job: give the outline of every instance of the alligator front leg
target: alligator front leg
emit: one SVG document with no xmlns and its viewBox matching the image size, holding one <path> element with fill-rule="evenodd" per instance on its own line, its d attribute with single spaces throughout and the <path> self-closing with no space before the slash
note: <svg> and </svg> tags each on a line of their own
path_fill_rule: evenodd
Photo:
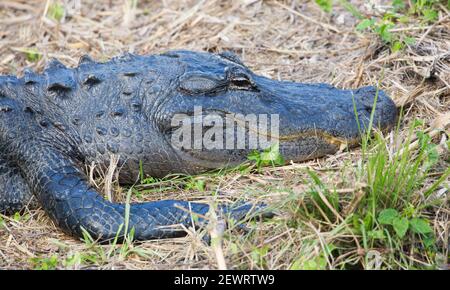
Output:
<svg viewBox="0 0 450 290">
<path fill-rule="evenodd" d="M 67 133 L 63 125 L 39 121 L 40 116 L 30 108 L 13 99 L 7 98 L 0 98 L 0 150 L 9 160 L 13 160 L 17 165 L 21 173 L 42 206 L 54 222 L 67 233 L 81 238 L 84 228 L 94 239 L 105 241 L 124 236 L 124 230 L 126 206 L 122 204 L 111 203 L 102 198 L 88 183 L 85 173 L 81 170 L 79 153 L 77 152 L 73 135 Z M 183 235 L 184 231 L 175 225 L 183 224 L 187 227 L 192 226 L 192 221 L 196 220 L 200 223 L 205 221 L 201 216 L 205 215 L 209 209 L 208 205 L 199 203 L 191 203 L 183 201 L 166 200 L 162 201 L 130 205 L 128 231 L 134 228 L 136 240 L 142 240 L 173 237 Z M 251 206 L 242 206 L 230 212 L 233 217 L 239 219 L 245 216 Z M 191 213 L 198 214 L 200 218 L 196 219 L 191 218 Z"/>
<path fill-rule="evenodd" d="M 37 205 L 27 184 L 21 174 L 18 167 L 14 164 L 8 161 L 2 156 L 0 154 L 0 213 L 5 214 L 12 214 L 21 210 L 26 207 L 33 208 Z"/>
</svg>

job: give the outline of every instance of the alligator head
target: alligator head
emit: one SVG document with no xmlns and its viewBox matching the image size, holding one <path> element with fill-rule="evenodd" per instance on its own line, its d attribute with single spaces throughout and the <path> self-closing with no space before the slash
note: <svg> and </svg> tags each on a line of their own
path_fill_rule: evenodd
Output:
<svg viewBox="0 0 450 290">
<path fill-rule="evenodd" d="M 373 128 L 387 130 L 395 124 L 397 112 L 395 104 L 384 92 L 371 86 L 352 90 L 339 89 L 327 84 L 308 84 L 274 80 L 255 74 L 234 55 L 229 53 L 217 55 L 184 51 L 175 51 L 165 55 L 178 59 L 183 67 L 183 72 L 173 92 L 166 102 L 161 115 L 165 117 L 162 122 L 166 138 L 188 168 L 215 168 L 244 161 L 252 149 L 262 150 L 269 144 L 278 143 L 280 152 L 286 161 L 301 161 L 335 153 L 342 145 L 355 146 L 369 126 L 371 115 Z M 234 120 L 234 127 L 230 127 L 230 120 Z"/>
</svg>

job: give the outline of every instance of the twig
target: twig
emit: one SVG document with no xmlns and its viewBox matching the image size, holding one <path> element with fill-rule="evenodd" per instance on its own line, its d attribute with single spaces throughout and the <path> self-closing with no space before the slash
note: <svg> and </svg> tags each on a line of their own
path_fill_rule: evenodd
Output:
<svg viewBox="0 0 450 290">
<path fill-rule="evenodd" d="M 274 2 L 276 5 L 281 7 L 300 17 L 305 20 L 320 26 L 327 30 L 330 30 L 336 33 L 341 33 L 338 29 L 331 25 L 320 22 L 312 18 L 302 14 L 299 12 L 285 5 L 278 2 Z"/>
<path fill-rule="evenodd" d="M 213 205 L 211 202 L 210 207 L 208 214 L 210 219 L 209 227 L 209 231 L 211 238 L 211 246 L 214 252 L 216 258 L 217 264 L 219 270 L 227 270 L 227 267 L 222 247 L 223 235 L 226 228 L 226 224 L 224 220 L 218 218 Z"/>
<path fill-rule="evenodd" d="M 417 42 L 416 46 L 417 45 L 419 45 L 424 39 L 432 30 L 434 28 L 441 23 L 450 17 L 450 15 L 446 15 L 446 16 L 431 25 L 427 30 L 420 38 Z"/>
<path fill-rule="evenodd" d="M 107 173 L 105 177 L 105 196 L 107 197 L 108 201 L 113 202 L 112 190 L 110 189 L 112 188 L 113 176 L 116 170 L 119 160 L 120 159 L 118 155 L 112 154 L 110 158 L 110 162 Z"/>
</svg>

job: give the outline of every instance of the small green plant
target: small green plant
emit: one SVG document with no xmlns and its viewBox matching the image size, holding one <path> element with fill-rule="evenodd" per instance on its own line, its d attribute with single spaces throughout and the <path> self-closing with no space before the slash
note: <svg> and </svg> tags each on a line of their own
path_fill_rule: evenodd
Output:
<svg viewBox="0 0 450 290">
<path fill-rule="evenodd" d="M 439 173 L 440 177 L 429 184 L 430 176 L 434 176 L 437 163 L 441 162 L 437 146 L 426 130 L 425 122 L 417 119 L 408 124 L 401 123 L 401 112 L 398 125 L 394 130 L 395 142 L 388 142 L 383 133 L 372 129 L 375 125 L 373 111 L 368 122 L 359 125 L 361 137 L 361 157 L 354 167 L 350 167 L 351 172 L 340 173 L 343 178 L 342 183 L 350 187 L 354 184 L 360 184 L 364 187 L 354 187 L 355 192 L 350 195 L 337 194 L 332 185 L 327 184 L 314 170 L 305 170 L 310 177 L 305 188 L 298 193 L 290 193 L 285 203 L 291 215 L 284 225 L 290 228 L 317 227 L 328 236 L 340 233 L 352 236 L 361 254 L 348 259 L 347 262 L 336 264 L 336 257 L 349 254 L 348 240 L 342 243 L 334 241 L 333 255 L 318 254 L 305 257 L 306 253 L 311 253 L 311 248 L 307 246 L 304 253 L 290 265 L 290 269 L 324 269 L 328 267 L 345 268 L 361 267 L 369 269 L 393 268 L 434 267 L 433 261 L 437 261 L 444 250 L 437 244 L 430 215 L 433 211 L 434 205 L 444 202 L 445 197 L 429 198 L 450 176 L 450 168 Z M 404 137 L 398 134 L 400 123 L 410 129 Z M 418 264 L 411 258 L 410 253 L 414 252 L 414 257 L 426 262 L 426 266 Z M 378 97 L 377 91 L 373 104 L 375 111 Z M 312 244 L 312 248 L 324 247 L 324 244 Z M 389 249 L 386 253 L 379 249 Z"/>
<path fill-rule="evenodd" d="M 21 216 L 19 212 L 15 212 L 13 216 L 13 218 L 14 220 L 19 222 L 21 220 Z"/>
<path fill-rule="evenodd" d="M 393 53 L 402 49 L 407 45 L 411 45 L 414 44 L 415 40 L 414 38 L 410 37 L 403 33 L 395 33 L 391 31 L 396 27 L 395 20 L 393 14 L 386 14 L 382 19 L 368 18 L 363 19 L 356 27 L 357 32 L 363 32 L 367 30 L 378 35 L 384 43 L 390 46 Z M 398 21 L 401 21 L 399 19 L 395 19 Z"/>
<path fill-rule="evenodd" d="M 265 256 L 268 254 L 269 250 L 269 246 L 267 245 L 260 247 L 255 247 L 251 252 L 251 257 L 254 263 L 260 267 L 262 269 L 267 267 L 267 263 L 265 259 Z"/>
<path fill-rule="evenodd" d="M 422 211 L 432 205 L 416 194 L 423 191 L 423 196 L 428 197 L 430 193 L 450 175 L 450 169 L 446 170 L 441 177 L 428 189 L 424 188 L 426 179 L 431 169 L 438 161 L 438 152 L 429 135 L 424 132 L 424 121 L 417 120 L 412 123 L 402 147 L 392 154 L 388 149 L 386 142 L 380 133 L 375 133 L 373 138 L 368 132 L 363 138 L 362 143 L 363 162 L 359 168 L 359 174 L 368 185 L 366 196 L 361 203 L 360 209 L 352 216 L 354 232 L 362 235 L 364 247 L 369 250 L 376 245 L 390 248 L 395 247 L 401 248 L 403 243 L 411 241 L 412 233 L 421 237 L 419 242 L 429 251 L 425 255 L 433 256 L 434 235 L 428 219 L 424 218 Z M 411 146 L 414 140 L 414 134 L 419 144 L 417 149 Z M 370 133 L 372 125 L 368 125 Z"/>
<path fill-rule="evenodd" d="M 100 263 L 99 258 L 99 256 L 95 253 L 89 251 L 87 252 L 76 252 L 68 255 L 62 263 L 63 267 L 66 268 L 71 269 L 75 269 L 81 266 L 86 265 L 95 265 Z"/>
<path fill-rule="evenodd" d="M 438 155 L 436 145 L 431 142 L 431 137 L 423 131 L 422 122 L 416 122 L 410 127 L 409 134 L 405 141 L 405 145 L 390 158 L 385 145 L 385 142 L 380 134 L 375 134 L 375 138 L 371 141 L 377 150 L 367 153 L 368 139 L 363 140 L 363 153 L 369 158 L 363 169 L 367 175 L 369 186 L 371 190 L 370 196 L 374 199 L 374 205 L 377 201 L 384 205 L 383 208 L 394 207 L 401 205 L 402 201 L 409 200 L 412 195 L 423 183 L 427 176 L 430 169 L 435 165 L 438 160 Z M 410 148 L 412 137 L 415 130 L 420 145 L 417 152 Z"/>
<path fill-rule="evenodd" d="M 330 13 L 332 10 L 333 4 L 333 0 L 315 0 L 318 6 L 319 5 L 321 9 L 328 13 Z"/>
<path fill-rule="evenodd" d="M 30 219 L 30 215 L 28 214 L 23 214 L 23 215 L 19 212 L 15 212 L 13 216 L 13 220 L 19 222 L 25 222 L 29 220 Z"/>
<path fill-rule="evenodd" d="M 26 59 L 31 62 L 35 62 L 39 61 L 42 57 L 42 54 L 35 48 L 26 48 L 21 50 L 25 55 Z"/>
<path fill-rule="evenodd" d="M 160 179 L 153 177 L 147 177 L 141 180 L 141 184 L 152 184 L 156 183 L 160 181 Z"/>
<path fill-rule="evenodd" d="M 306 260 L 303 258 L 305 254 L 302 254 L 298 260 L 294 261 L 289 269 L 292 270 L 327 270 L 328 260 L 331 255 L 333 251 L 337 250 L 336 246 L 332 244 L 328 244 L 323 247 L 319 254 L 311 258 Z M 316 241 L 310 243 L 315 244 L 318 242 Z"/>
<path fill-rule="evenodd" d="M 391 1 L 390 8 L 380 15 L 370 16 L 366 16 L 347 0 L 316 0 L 316 3 L 326 12 L 332 12 L 333 3 L 336 2 L 347 10 L 360 21 L 355 30 L 361 33 L 367 31 L 374 33 L 380 37 L 382 41 L 390 47 L 393 52 L 401 50 L 406 46 L 414 44 L 415 39 L 402 32 L 393 30 L 400 24 L 407 24 L 413 19 L 418 18 L 423 24 L 431 24 L 438 20 L 438 4 L 447 5 L 450 9 L 450 1 L 446 0 L 414 0 L 410 1 L 398 0 Z"/>
<path fill-rule="evenodd" d="M 301 262 L 294 262 L 292 266 L 291 265 L 290 270 L 326 270 L 327 268 L 327 262 L 326 258 L 321 255 L 317 256 L 312 259 Z"/>
<path fill-rule="evenodd" d="M 52 257 L 42 257 L 44 258 L 39 257 L 35 257 L 30 259 L 30 262 L 35 270 L 53 270 L 57 268 L 58 264 L 58 257 L 55 255 L 50 256 Z"/>
<path fill-rule="evenodd" d="M 409 7 L 409 11 L 412 15 L 412 12 L 421 17 L 424 22 L 428 23 L 436 21 L 438 18 L 438 12 L 436 8 L 436 5 L 440 3 L 445 4 L 446 1 L 438 0 L 413 0 L 412 3 L 413 4 Z M 450 1 L 447 1 L 447 5 L 450 9 Z M 399 2 L 398 0 L 396 1 Z"/>
<path fill-rule="evenodd" d="M 188 190 L 194 189 L 201 192 L 204 192 L 206 188 L 206 183 L 205 179 L 201 178 L 197 178 L 191 177 L 188 181 L 185 186 L 185 189 Z"/>
<path fill-rule="evenodd" d="M 393 229 L 399 238 L 403 238 L 409 229 L 413 233 L 425 235 L 433 232 L 433 231 L 429 224 L 429 221 L 425 218 L 410 218 L 406 216 L 404 211 L 401 215 L 396 209 L 390 208 L 381 211 L 378 216 L 378 222 L 382 225 L 390 225 Z"/>
<path fill-rule="evenodd" d="M 263 166 L 267 166 L 271 165 L 272 166 L 283 165 L 285 162 L 283 156 L 280 154 L 279 149 L 279 143 L 277 142 L 261 152 L 256 150 L 251 152 L 247 157 L 247 159 L 255 162 L 257 170 L 260 171 Z"/>
<path fill-rule="evenodd" d="M 63 5 L 59 3 L 55 2 L 50 5 L 48 9 L 47 16 L 51 19 L 56 20 L 54 21 L 60 22 L 63 17 L 65 13 L 65 9 Z"/>
<path fill-rule="evenodd" d="M 143 163 L 141 159 L 139 162 L 139 179 L 141 184 L 153 184 L 161 181 L 161 179 L 149 176 L 146 176 L 144 172 Z"/>
</svg>

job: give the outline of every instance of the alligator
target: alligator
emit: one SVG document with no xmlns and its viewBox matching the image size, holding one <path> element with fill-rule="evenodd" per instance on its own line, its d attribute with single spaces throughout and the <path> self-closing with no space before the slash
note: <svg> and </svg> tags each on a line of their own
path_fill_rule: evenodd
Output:
<svg viewBox="0 0 450 290">
<path fill-rule="evenodd" d="M 81 58 L 76 68 L 67 67 L 57 60 L 51 59 L 41 74 L 26 69 L 21 77 L 6 75 L 0 77 L 0 213 L 10 214 L 32 205 L 34 200 L 63 231 L 75 237 L 82 237 L 86 232 L 99 241 L 109 241 L 127 234 L 123 226 L 127 220 L 128 231 L 134 230 L 134 240 L 142 240 L 177 237 L 186 233 L 182 228 L 174 225 L 201 226 L 206 223 L 210 204 L 177 200 L 164 200 L 141 203 L 116 203 L 103 198 L 91 183 L 85 168 L 94 162 L 100 166 L 108 167 L 112 155 L 118 156 L 119 184 L 134 184 L 144 172 L 147 176 L 162 177 L 172 173 L 195 174 L 244 162 L 251 151 L 248 133 L 253 129 L 247 124 L 243 125 L 245 135 L 243 147 L 210 148 L 174 145 L 173 136 L 179 131 L 173 120 L 177 116 L 185 116 L 195 124 L 195 110 L 202 109 L 201 115 L 230 116 L 265 115 L 278 116 L 278 135 L 273 134 L 280 153 L 286 161 L 298 162 L 335 153 L 343 146 L 357 146 L 362 135 L 372 127 L 381 130 L 389 130 L 396 122 L 397 110 L 395 104 L 383 91 L 371 86 L 354 89 L 339 89 L 324 83 L 309 84 L 274 80 L 254 73 L 232 52 L 213 53 L 179 50 L 150 55 L 123 54 L 104 62 L 98 62 L 86 55 Z M 248 217 L 247 213 L 265 206 L 245 203 L 234 206 L 217 205 L 217 212 L 238 220 Z M 206 135 L 210 126 L 200 129 L 200 137 Z M 264 150 L 259 142 L 255 150 Z M 238 130 L 231 130 L 231 136 L 235 136 Z"/>
</svg>

